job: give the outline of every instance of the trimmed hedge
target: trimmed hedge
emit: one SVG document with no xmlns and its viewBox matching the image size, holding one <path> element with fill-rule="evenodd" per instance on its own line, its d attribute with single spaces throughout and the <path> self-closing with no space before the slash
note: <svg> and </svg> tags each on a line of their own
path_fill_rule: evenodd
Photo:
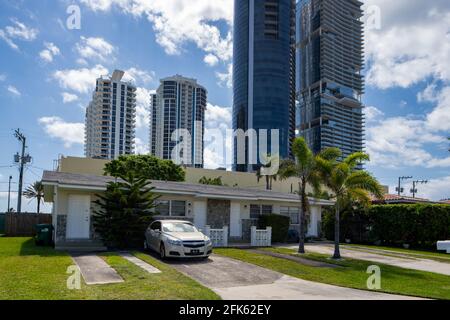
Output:
<svg viewBox="0 0 450 320">
<path fill-rule="evenodd" d="M 343 212 L 341 219 L 341 231 L 342 237 L 341 241 L 348 239 L 355 243 L 369 243 L 380 242 L 389 245 L 394 245 L 409 244 L 416 247 L 430 248 L 435 246 L 437 241 L 450 239 L 450 205 L 411 204 L 409 205 L 381 205 L 373 206 L 367 210 L 356 210 Z M 326 214 L 323 220 L 323 229 L 327 238 L 334 239 L 334 214 L 330 212 Z"/>
<path fill-rule="evenodd" d="M 290 219 L 289 217 L 277 214 L 271 214 L 269 215 L 264 215 L 260 216 L 258 223 L 258 227 L 264 229 L 269 226 L 272 227 L 272 242 L 286 242 L 287 240 L 290 223 Z"/>
</svg>

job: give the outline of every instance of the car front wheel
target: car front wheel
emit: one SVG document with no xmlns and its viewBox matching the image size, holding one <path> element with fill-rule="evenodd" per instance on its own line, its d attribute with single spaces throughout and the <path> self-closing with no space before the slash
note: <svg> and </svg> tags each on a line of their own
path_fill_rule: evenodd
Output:
<svg viewBox="0 0 450 320">
<path fill-rule="evenodd" d="M 163 261 L 166 257 L 166 254 L 165 247 L 163 243 L 161 243 L 160 248 L 160 256 Z"/>
</svg>

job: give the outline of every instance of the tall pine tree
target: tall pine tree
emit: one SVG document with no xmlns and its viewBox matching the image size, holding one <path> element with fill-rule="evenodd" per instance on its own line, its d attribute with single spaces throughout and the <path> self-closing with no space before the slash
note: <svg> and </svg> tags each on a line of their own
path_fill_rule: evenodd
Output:
<svg viewBox="0 0 450 320">
<path fill-rule="evenodd" d="M 143 242 L 144 233 L 152 219 L 153 213 L 153 208 L 155 208 L 155 201 L 158 197 L 153 192 L 154 189 L 146 178 L 137 177 L 132 173 L 119 176 L 120 181 L 108 183 L 106 192 L 101 195 L 97 195 L 98 200 L 94 201 L 94 211 L 93 220 L 94 228 L 108 247 L 120 248 L 120 249 L 140 246 Z"/>
</svg>

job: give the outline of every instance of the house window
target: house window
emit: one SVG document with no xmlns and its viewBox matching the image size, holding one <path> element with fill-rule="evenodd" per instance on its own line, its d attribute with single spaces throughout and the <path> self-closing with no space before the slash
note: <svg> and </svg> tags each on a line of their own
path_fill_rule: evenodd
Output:
<svg viewBox="0 0 450 320">
<path fill-rule="evenodd" d="M 280 214 L 286 216 L 288 216 L 290 219 L 290 223 L 296 225 L 294 224 L 299 224 L 299 208 L 297 207 L 281 207 L 280 210 Z"/>
<path fill-rule="evenodd" d="M 169 216 L 170 214 L 170 201 L 158 201 L 157 204 L 156 209 L 156 213 L 161 216 Z"/>
<path fill-rule="evenodd" d="M 250 208 L 250 218 L 253 219 L 258 219 L 260 215 L 261 211 L 261 206 L 259 205 L 251 205 Z"/>
<path fill-rule="evenodd" d="M 273 213 L 273 206 L 269 205 L 250 205 L 250 218 L 253 219 L 260 219 L 258 218 L 262 215 L 268 215 Z"/>
<path fill-rule="evenodd" d="M 179 217 L 186 216 L 186 201 L 164 200 L 160 200 L 162 201 L 157 201 L 156 210 L 155 210 L 157 215 L 162 216 L 170 216 Z"/>
<path fill-rule="evenodd" d="M 185 216 L 186 214 L 186 202 L 184 201 L 171 201 L 171 216 Z"/>
</svg>

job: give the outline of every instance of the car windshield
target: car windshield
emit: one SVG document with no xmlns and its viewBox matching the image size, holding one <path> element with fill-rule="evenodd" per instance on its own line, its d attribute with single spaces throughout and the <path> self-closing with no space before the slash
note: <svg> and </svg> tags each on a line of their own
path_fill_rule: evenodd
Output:
<svg viewBox="0 0 450 320">
<path fill-rule="evenodd" d="M 176 223 L 164 223 L 162 227 L 164 232 L 198 232 L 196 228 L 192 225 L 187 223 L 178 223 L 174 222 Z"/>
</svg>

